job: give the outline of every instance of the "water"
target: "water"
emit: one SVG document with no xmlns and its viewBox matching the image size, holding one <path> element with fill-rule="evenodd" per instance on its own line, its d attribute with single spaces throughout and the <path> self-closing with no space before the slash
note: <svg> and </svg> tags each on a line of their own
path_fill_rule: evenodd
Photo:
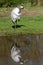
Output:
<svg viewBox="0 0 43 65">
<path fill-rule="evenodd" d="M 11 59 L 10 54 L 11 47 L 13 43 L 15 43 L 16 40 L 18 44 L 19 45 L 21 50 L 21 54 L 24 60 L 28 59 L 28 61 L 22 65 L 43 65 L 43 35 L 34 35 L 30 34 L 32 35 L 28 34 L 27 35 L 23 35 L 11 36 L 0 36 L 0 65 L 18 65 L 20 64 L 16 63 Z"/>
</svg>

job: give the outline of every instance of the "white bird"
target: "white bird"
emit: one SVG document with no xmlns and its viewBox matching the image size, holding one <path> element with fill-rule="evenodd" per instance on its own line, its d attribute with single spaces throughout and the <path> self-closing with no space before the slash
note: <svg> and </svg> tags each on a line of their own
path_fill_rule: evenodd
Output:
<svg viewBox="0 0 43 65">
<path fill-rule="evenodd" d="M 16 24 L 19 19 L 20 21 L 21 11 L 24 7 L 22 6 L 18 7 L 20 8 L 17 7 L 12 10 L 11 15 L 11 19 L 15 26 L 16 29 Z"/>
<path fill-rule="evenodd" d="M 14 61 L 19 63 L 22 64 L 24 63 L 22 58 L 20 54 L 21 53 L 20 49 L 17 48 L 16 45 L 14 45 L 11 50 L 11 57 Z"/>
</svg>

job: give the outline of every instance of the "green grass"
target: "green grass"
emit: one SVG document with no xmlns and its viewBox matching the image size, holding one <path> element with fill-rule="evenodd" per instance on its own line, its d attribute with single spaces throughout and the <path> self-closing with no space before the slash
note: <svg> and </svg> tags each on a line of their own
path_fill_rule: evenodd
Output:
<svg viewBox="0 0 43 65">
<path fill-rule="evenodd" d="M 29 33 L 34 34 L 43 34 L 43 15 L 39 15 L 35 16 L 23 16 L 21 17 L 21 21 L 20 21 L 16 23 L 22 27 L 15 28 L 17 29 L 13 28 L 12 29 L 13 23 L 11 21 L 10 17 L 0 18 L 0 35 L 3 34 L 1 35 L 7 34 L 5 35 L 10 34 L 16 34 L 14 33 L 18 34 L 22 34 L 20 33 L 25 34 Z M 24 26 L 21 26 L 22 25 Z"/>
<path fill-rule="evenodd" d="M 31 10 L 43 10 L 43 6 L 38 6 L 28 7 L 29 6 L 25 7 L 26 9 L 30 11 Z"/>
<path fill-rule="evenodd" d="M 43 6 L 32 6 L 34 7 L 28 6 L 24 6 L 25 9 L 30 10 L 43 10 Z M 15 8 L 13 7 L 9 7 L 7 8 L 0 8 L 0 12 L 9 12 L 13 9 Z"/>
</svg>

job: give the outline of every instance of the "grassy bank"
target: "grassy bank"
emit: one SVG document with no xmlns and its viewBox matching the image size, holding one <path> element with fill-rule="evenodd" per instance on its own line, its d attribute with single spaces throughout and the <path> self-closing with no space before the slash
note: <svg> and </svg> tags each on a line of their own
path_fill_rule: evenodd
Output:
<svg viewBox="0 0 43 65">
<path fill-rule="evenodd" d="M 11 26 L 13 26 L 13 22 L 12 24 L 10 17 L 6 17 L 0 18 L 0 35 L 2 35 L 6 34 L 4 35 L 9 34 L 20 34 L 20 33 L 24 34 L 28 33 L 35 34 L 43 34 L 43 15 L 38 15 L 34 16 L 23 16 L 21 17 L 21 21 L 17 22 L 17 28 L 16 29 Z"/>
</svg>

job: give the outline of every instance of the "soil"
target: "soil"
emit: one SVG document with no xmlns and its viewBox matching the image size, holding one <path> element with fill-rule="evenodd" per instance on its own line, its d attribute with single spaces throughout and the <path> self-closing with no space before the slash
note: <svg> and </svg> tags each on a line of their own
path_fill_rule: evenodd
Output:
<svg viewBox="0 0 43 65">
<path fill-rule="evenodd" d="M 27 16 L 25 15 L 29 16 L 27 15 L 33 16 L 39 14 L 43 14 L 43 10 L 37 10 L 39 11 L 35 10 L 31 11 L 33 10 L 29 11 L 27 10 L 23 10 L 22 15 Z"/>
<path fill-rule="evenodd" d="M 22 15 L 25 16 L 29 16 L 27 15 L 32 16 L 39 14 L 43 14 L 43 10 L 32 10 L 30 11 L 25 9 L 25 10 L 22 11 Z M 6 17 L 10 16 L 10 12 L 8 11 L 6 12 L 0 12 L 0 17 Z"/>
</svg>

